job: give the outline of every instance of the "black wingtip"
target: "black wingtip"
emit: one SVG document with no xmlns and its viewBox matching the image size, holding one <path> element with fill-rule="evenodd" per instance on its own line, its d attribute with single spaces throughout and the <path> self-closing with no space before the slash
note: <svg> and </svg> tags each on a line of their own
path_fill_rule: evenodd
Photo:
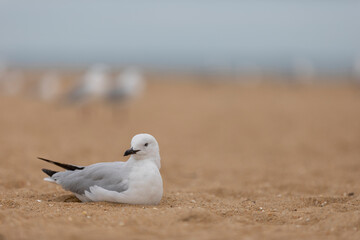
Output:
<svg viewBox="0 0 360 240">
<path fill-rule="evenodd" d="M 50 162 L 52 161 L 41 157 L 37 157 L 38 159 L 43 161 Z"/>
<path fill-rule="evenodd" d="M 55 171 L 47 169 L 43 169 L 41 170 L 49 176 L 52 177 L 52 175 L 53 175 L 58 172 L 56 171 Z"/>
<path fill-rule="evenodd" d="M 40 160 L 45 161 L 53 164 L 63 168 L 67 170 L 73 171 L 76 170 L 81 170 L 85 168 L 83 167 L 67 164 L 57 162 L 47 159 L 40 157 L 37 158 Z"/>
</svg>

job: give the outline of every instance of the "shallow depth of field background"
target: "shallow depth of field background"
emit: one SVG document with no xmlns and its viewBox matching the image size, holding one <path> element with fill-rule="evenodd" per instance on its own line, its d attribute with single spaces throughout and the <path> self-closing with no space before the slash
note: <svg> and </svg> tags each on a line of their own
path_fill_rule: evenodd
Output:
<svg viewBox="0 0 360 240">
<path fill-rule="evenodd" d="M 69 1 L 53 2 L 38 0 L 29 2 L 20 0 L 10 1 L 0 0 L 0 239 L 118 239 L 124 237 L 134 239 L 235 239 L 360 239 L 360 4 L 356 1 L 195 1 L 170 2 L 166 1 Z M 40 168 L 59 169 L 36 159 L 43 157 L 70 164 L 87 165 L 103 161 L 127 161 L 122 155 L 129 146 L 132 136 L 144 132 L 154 135 L 159 142 L 162 161 L 161 171 L 164 183 L 164 196 L 159 206 L 137 206 L 109 203 L 80 203 L 72 194 L 41 180 L 45 177 Z"/>
</svg>

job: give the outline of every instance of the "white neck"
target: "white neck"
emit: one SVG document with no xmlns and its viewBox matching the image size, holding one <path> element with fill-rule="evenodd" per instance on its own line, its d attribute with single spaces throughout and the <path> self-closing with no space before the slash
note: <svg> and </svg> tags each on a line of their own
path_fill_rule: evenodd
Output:
<svg viewBox="0 0 360 240">
<path fill-rule="evenodd" d="M 150 161 L 154 163 L 155 163 L 155 164 L 158 168 L 159 170 L 161 167 L 160 154 L 156 154 L 158 155 L 154 157 L 144 158 L 140 158 L 139 156 L 133 155 L 129 158 L 128 162 L 137 163 L 141 163 L 141 161 Z"/>
</svg>

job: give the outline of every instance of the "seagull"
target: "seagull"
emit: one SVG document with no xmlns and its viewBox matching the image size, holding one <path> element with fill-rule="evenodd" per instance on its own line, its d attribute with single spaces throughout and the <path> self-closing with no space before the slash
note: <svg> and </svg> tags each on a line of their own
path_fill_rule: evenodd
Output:
<svg viewBox="0 0 360 240">
<path fill-rule="evenodd" d="M 14 70 L 12 71 L 5 73 L 2 82 L 2 90 L 6 95 L 13 96 L 18 94 L 23 90 L 24 82 L 24 77 L 21 71 Z"/>
<path fill-rule="evenodd" d="M 67 170 L 59 172 L 47 169 L 42 169 L 49 177 L 43 179 L 46 181 L 53 182 L 58 184 L 66 190 L 73 192 L 77 198 L 83 202 L 102 201 L 132 204 L 157 205 L 160 201 L 163 194 L 163 184 L 161 175 L 159 171 L 161 166 L 160 161 L 159 145 L 154 137 L 149 134 L 138 134 L 133 137 L 131 143 L 131 148 L 125 151 L 124 156 L 130 156 L 127 162 L 104 162 L 86 166 L 78 166 L 61 163 L 42 158 L 38 159 L 54 164 Z"/>
<path fill-rule="evenodd" d="M 67 102 L 72 103 L 80 103 L 91 102 L 89 101 L 94 100 L 104 97 L 102 96 L 106 93 L 108 81 L 108 70 L 107 66 L 98 64 L 92 67 L 86 72 L 78 85 L 67 94 L 66 98 Z"/>
<path fill-rule="evenodd" d="M 37 92 L 39 96 L 42 100 L 50 100 L 56 97 L 57 93 L 59 92 L 60 84 L 58 75 L 54 72 L 48 72 L 44 74 L 42 78 L 38 84 L 37 88 Z"/>
<path fill-rule="evenodd" d="M 109 89 L 106 95 L 106 100 L 111 103 L 122 103 L 128 101 L 137 97 L 141 95 L 144 90 L 145 86 L 145 81 L 143 76 L 140 71 L 135 68 L 128 68 L 123 72 L 115 79 L 115 83 L 113 87 Z"/>
</svg>

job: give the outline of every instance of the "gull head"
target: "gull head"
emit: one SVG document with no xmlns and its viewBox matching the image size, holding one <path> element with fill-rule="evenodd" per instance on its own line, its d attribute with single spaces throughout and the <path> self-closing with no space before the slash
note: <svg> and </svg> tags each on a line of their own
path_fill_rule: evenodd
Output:
<svg viewBox="0 0 360 240">
<path fill-rule="evenodd" d="M 160 161 L 159 146 L 156 140 L 152 135 L 148 134 L 138 134 L 133 137 L 131 143 L 131 148 L 125 151 L 124 156 L 126 156 L 130 155 L 136 160 L 142 160 L 149 159 L 154 160 L 158 167 L 159 169 L 160 167 Z"/>
</svg>

